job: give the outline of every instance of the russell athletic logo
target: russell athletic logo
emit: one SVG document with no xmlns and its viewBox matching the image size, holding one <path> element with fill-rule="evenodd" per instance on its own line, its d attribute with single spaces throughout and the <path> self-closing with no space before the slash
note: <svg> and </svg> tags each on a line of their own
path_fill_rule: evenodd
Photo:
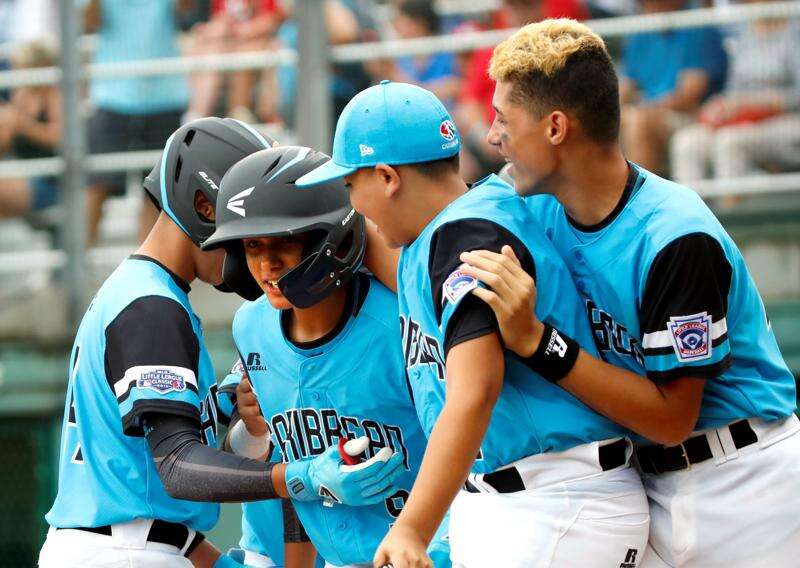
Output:
<svg viewBox="0 0 800 568">
<path fill-rule="evenodd" d="M 255 187 L 253 186 L 238 193 L 229 199 L 227 205 L 227 209 L 243 217 L 246 217 L 246 212 L 244 208 L 244 198 L 249 196 L 254 191 Z"/>
</svg>

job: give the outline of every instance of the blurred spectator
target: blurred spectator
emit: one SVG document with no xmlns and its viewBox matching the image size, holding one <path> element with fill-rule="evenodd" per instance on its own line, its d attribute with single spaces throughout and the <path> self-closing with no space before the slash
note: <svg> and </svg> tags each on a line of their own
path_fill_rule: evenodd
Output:
<svg viewBox="0 0 800 568">
<path fill-rule="evenodd" d="M 495 84 L 488 75 L 488 68 L 493 48 L 475 50 L 461 67 L 463 80 L 457 106 L 454 111 L 454 116 L 463 140 L 461 159 L 461 175 L 469 182 L 475 181 L 498 169 L 503 163 L 496 149 L 487 143 L 486 136 L 490 125 L 494 118 L 492 103 Z M 504 0 L 501 11 L 495 17 L 495 26 L 517 28 L 532 22 L 539 21 L 546 18 L 565 17 L 576 19 L 585 19 L 588 14 L 582 5 L 576 0 L 552 0 L 543 2 L 532 0 Z M 457 28 L 455 33 L 480 30 L 482 26 L 473 25 Z"/>
<path fill-rule="evenodd" d="M 296 92 L 297 68 L 293 65 L 280 67 L 271 73 L 267 72 L 260 89 L 259 116 L 263 118 L 269 116 L 279 116 L 284 123 L 291 127 L 294 123 Z M 328 44 L 333 45 L 351 43 L 364 40 L 367 31 L 359 22 L 370 22 L 368 15 L 361 12 L 360 4 L 341 0 L 325 0 L 325 22 L 328 34 Z M 371 84 L 368 76 L 360 63 L 333 65 L 330 80 L 330 86 L 333 99 L 332 120 L 334 125 L 341 111 L 353 96 Z M 297 24 L 293 17 L 293 6 L 289 2 L 285 9 L 288 16 L 277 32 L 276 40 L 272 44 L 272 48 L 297 48 L 298 38 Z"/>
<path fill-rule="evenodd" d="M 692 122 L 699 107 L 706 98 L 720 90 L 725 79 L 726 58 L 720 33 L 715 28 L 686 28 L 660 32 L 647 32 L 630 36 L 624 47 L 620 87 L 622 110 L 622 138 L 628 158 L 653 172 L 663 172 L 667 144 L 675 130 Z M 641 0 L 642 10 L 646 14 L 680 10 L 683 6 L 683 0 Z"/>
<path fill-rule="evenodd" d="M 13 90 L 10 103 L 0 105 L 0 151 L 14 158 L 24 159 L 50 157 L 54 155 L 61 138 L 62 126 L 61 96 L 57 86 L 53 85 L 19 87 Z M 58 199 L 58 184 L 56 176 L 21 179 L 0 178 L 0 217 L 14 217 L 42 210 L 55 204 Z M 56 51 L 49 44 L 40 41 L 21 44 L 12 55 L 13 69 L 25 69 L 56 66 Z"/>
<path fill-rule="evenodd" d="M 88 128 L 90 153 L 117 152 L 162 148 L 170 134 L 180 125 L 180 119 L 188 104 L 188 89 L 185 77 L 157 75 L 94 80 L 91 85 L 90 96 L 94 109 Z M 85 24 L 87 32 L 97 32 L 98 42 L 92 61 L 100 63 L 179 57 L 177 42 L 176 10 L 191 8 L 191 2 L 187 0 L 85 0 Z M 87 200 L 88 244 L 96 244 L 103 205 L 109 195 L 115 196 L 124 194 L 126 175 L 122 172 L 90 175 Z M 156 217 L 155 208 L 144 196 L 140 223 L 140 241 Z"/>
<path fill-rule="evenodd" d="M 401 57 L 395 60 L 385 60 L 377 63 L 375 80 L 388 79 L 394 81 L 417 84 L 433 92 L 447 107 L 452 108 L 460 86 L 460 79 L 456 73 L 455 56 L 451 53 L 436 53 L 428 55 Z M 396 11 L 392 23 L 398 39 L 414 39 L 438 35 L 442 29 L 439 18 L 431 0 L 405 0 L 396 5 Z"/>
<path fill-rule="evenodd" d="M 22 43 L 41 40 L 54 41 L 58 36 L 58 0 L 6 0 L 5 4 L 10 5 L 10 18 L 8 29 L 3 31 L 6 41 Z"/>
<path fill-rule="evenodd" d="M 207 22 L 197 24 L 192 28 L 189 55 L 210 55 L 239 52 L 262 51 L 268 48 L 268 43 L 280 24 L 281 16 L 275 0 L 213 0 L 211 19 Z M 226 115 L 253 123 L 253 91 L 257 73 L 254 69 L 226 73 L 220 72 L 198 72 L 191 76 L 192 101 L 184 121 L 214 114 L 225 78 L 228 77 L 228 99 Z"/>
<path fill-rule="evenodd" d="M 676 133 L 671 144 L 672 175 L 681 182 L 703 179 L 709 173 L 722 178 L 737 177 L 755 173 L 766 164 L 781 166 L 800 166 L 800 42 L 797 29 L 785 20 L 762 20 L 741 25 L 731 43 L 730 71 L 725 90 L 707 101 L 700 110 L 700 122 L 683 128 Z"/>
</svg>

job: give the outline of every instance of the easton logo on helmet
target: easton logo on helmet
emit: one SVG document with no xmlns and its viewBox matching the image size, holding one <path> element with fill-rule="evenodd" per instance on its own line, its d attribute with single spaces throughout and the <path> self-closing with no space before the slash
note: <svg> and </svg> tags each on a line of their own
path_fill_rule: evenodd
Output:
<svg viewBox="0 0 800 568">
<path fill-rule="evenodd" d="M 246 217 L 246 212 L 244 208 L 244 198 L 250 195 L 255 190 L 255 185 L 238 193 L 229 199 L 226 207 L 231 211 L 243 217 Z"/>
</svg>

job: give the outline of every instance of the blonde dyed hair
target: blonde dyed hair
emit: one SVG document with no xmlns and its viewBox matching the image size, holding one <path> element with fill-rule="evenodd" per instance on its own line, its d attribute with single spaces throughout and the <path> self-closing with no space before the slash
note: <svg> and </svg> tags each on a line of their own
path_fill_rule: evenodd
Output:
<svg viewBox="0 0 800 568">
<path fill-rule="evenodd" d="M 606 47 L 602 38 L 585 25 L 571 19 L 550 19 L 526 25 L 497 46 L 494 50 L 489 69 L 490 77 L 496 81 L 513 81 L 519 77 L 533 73 L 540 73 L 550 78 L 564 68 L 570 57 L 579 52 L 600 50 L 606 52 Z"/>
<path fill-rule="evenodd" d="M 491 79 L 512 85 L 509 96 L 512 102 L 522 105 L 538 119 L 556 109 L 575 117 L 588 138 L 600 143 L 612 143 L 618 139 L 620 116 L 618 81 L 613 64 L 602 39 L 586 26 L 572 19 L 550 19 L 524 26 L 494 49 L 489 69 Z"/>
</svg>

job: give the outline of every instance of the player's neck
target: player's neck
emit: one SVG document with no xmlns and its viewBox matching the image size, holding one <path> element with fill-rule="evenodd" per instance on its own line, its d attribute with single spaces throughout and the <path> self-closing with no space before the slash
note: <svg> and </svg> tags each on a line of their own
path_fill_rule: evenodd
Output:
<svg viewBox="0 0 800 568">
<path fill-rule="evenodd" d="M 163 212 L 159 217 L 143 243 L 137 249 L 136 254 L 144 255 L 156 260 L 185 281 L 190 284 L 196 277 L 194 254 L 196 246 Z"/>
<path fill-rule="evenodd" d="M 624 192 L 629 174 L 629 166 L 618 146 L 607 148 L 592 145 L 588 145 L 572 154 L 569 164 L 564 164 L 558 185 L 553 192 L 570 217 L 581 225 L 590 226 L 600 223 L 613 212 Z"/>
<path fill-rule="evenodd" d="M 415 185 L 411 199 L 407 201 L 410 211 L 402 217 L 408 220 L 408 231 L 413 240 L 417 238 L 429 223 L 451 203 L 466 193 L 469 188 L 457 173 L 441 180 L 427 179 Z"/>
<path fill-rule="evenodd" d="M 296 343 L 307 343 L 319 340 L 336 328 L 342 318 L 347 301 L 347 289 L 342 289 L 335 292 L 317 304 L 308 308 L 292 308 L 286 332 L 290 340 Z"/>
</svg>

